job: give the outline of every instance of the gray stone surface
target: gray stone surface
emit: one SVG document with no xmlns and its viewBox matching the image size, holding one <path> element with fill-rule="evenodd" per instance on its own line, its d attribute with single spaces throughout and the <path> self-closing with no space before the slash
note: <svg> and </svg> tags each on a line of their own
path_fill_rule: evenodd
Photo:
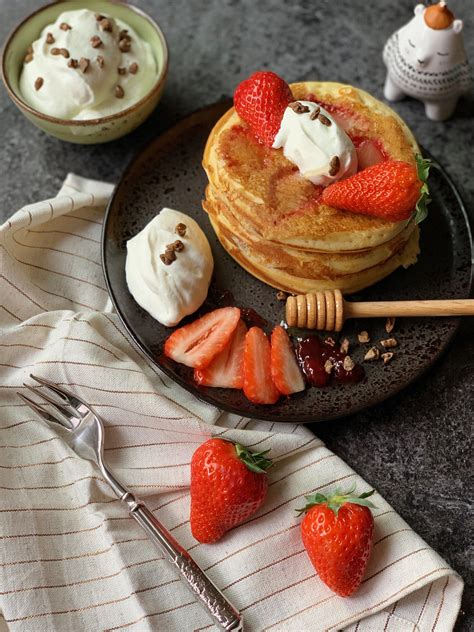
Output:
<svg viewBox="0 0 474 632">
<path fill-rule="evenodd" d="M 171 68 L 164 99 L 148 123 L 128 137 L 105 146 L 85 147 L 64 144 L 48 137 L 27 122 L 9 100 L 5 91 L 0 89 L 0 123 L 1 151 L 0 186 L 1 196 L 0 219 L 4 219 L 22 205 L 53 195 L 68 171 L 95 178 L 116 181 L 131 157 L 147 140 L 186 113 L 231 93 L 236 84 L 256 68 L 271 68 L 290 81 L 306 79 L 334 80 L 356 84 L 381 98 L 384 75 L 381 52 L 385 39 L 411 16 L 414 0 L 318 0 L 276 1 L 200 0 L 135 0 L 137 4 L 159 21 L 170 44 Z M 473 629 L 472 590 L 472 513 L 469 521 L 472 448 L 471 424 L 474 398 L 474 333 L 471 321 L 465 323 L 447 353 L 433 369 L 410 388 L 375 409 L 339 421 L 320 424 L 313 429 L 339 455 L 385 496 L 398 512 L 463 576 L 466 582 L 462 613 L 456 626 L 459 631 Z M 397 110 L 408 123 L 419 140 L 445 165 L 463 194 L 469 211 L 474 218 L 474 182 L 472 162 L 474 139 L 474 97 L 463 99 L 453 119 L 445 123 L 428 122 L 419 103 L 408 100 L 395 105 Z M 0 41 L 22 17 L 43 4 L 30 0 L 0 0 Z M 465 38 L 471 60 L 474 64 L 474 8 L 472 0 L 452 0 L 452 7 L 466 22 Z"/>
</svg>

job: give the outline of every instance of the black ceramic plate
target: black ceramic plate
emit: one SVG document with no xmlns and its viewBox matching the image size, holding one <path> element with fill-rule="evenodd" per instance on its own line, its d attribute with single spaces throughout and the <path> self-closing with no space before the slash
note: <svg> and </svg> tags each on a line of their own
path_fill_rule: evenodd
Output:
<svg viewBox="0 0 474 632">
<path fill-rule="evenodd" d="M 138 306 L 127 289 L 125 275 L 126 241 L 136 234 L 165 206 L 183 211 L 197 220 L 210 241 L 215 261 L 215 276 L 210 290 L 227 289 L 234 295 L 236 306 L 253 308 L 273 325 L 283 317 L 283 304 L 276 301 L 276 290 L 255 279 L 236 264 L 220 245 L 201 206 L 206 180 L 201 161 L 205 141 L 214 123 L 230 105 L 226 102 L 217 104 L 193 114 L 148 145 L 129 165 L 109 204 L 103 230 L 103 265 L 110 296 L 127 331 L 146 356 L 174 380 L 201 399 L 225 410 L 242 415 L 275 421 L 311 422 L 340 417 L 376 404 L 398 392 L 433 364 L 448 344 L 460 322 L 453 318 L 397 319 L 395 333 L 399 344 L 392 362 L 385 367 L 380 363 L 365 363 L 367 380 L 358 384 L 308 390 L 271 406 L 256 406 L 246 399 L 241 391 L 198 387 L 192 380 L 192 371 L 164 357 L 161 346 L 172 330 L 164 327 Z M 470 291 L 471 277 L 471 239 L 467 217 L 460 198 L 448 176 L 435 161 L 429 182 L 433 200 L 428 219 L 421 225 L 421 255 L 417 264 L 407 270 L 400 269 L 381 282 L 351 298 L 358 300 L 390 300 L 468 297 Z M 374 342 L 386 337 L 383 320 L 365 320 L 361 322 L 347 321 L 341 336 L 348 336 L 353 345 L 350 355 L 360 362 L 368 345 L 358 345 L 356 333 L 363 329 L 368 330 Z M 202 311 L 213 309 L 215 304 L 207 302 Z"/>
</svg>

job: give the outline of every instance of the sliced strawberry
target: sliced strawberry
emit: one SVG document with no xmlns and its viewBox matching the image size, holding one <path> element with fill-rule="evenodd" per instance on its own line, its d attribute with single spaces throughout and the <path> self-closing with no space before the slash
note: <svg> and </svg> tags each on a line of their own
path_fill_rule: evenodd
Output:
<svg viewBox="0 0 474 632">
<path fill-rule="evenodd" d="M 226 307 L 212 311 L 195 321 L 174 331 L 165 342 L 164 352 L 167 357 L 187 366 L 201 369 L 207 366 L 216 355 L 220 353 L 227 344 L 236 328 L 240 318 L 240 309 L 233 307 Z"/>
<path fill-rule="evenodd" d="M 262 143 L 271 147 L 280 127 L 285 109 L 293 99 L 291 91 L 287 83 L 273 72 L 267 71 L 254 72 L 250 77 L 239 84 L 234 92 L 234 105 L 239 116 L 247 123 L 254 134 Z"/>
<path fill-rule="evenodd" d="M 263 330 L 258 327 L 253 327 L 247 332 L 245 343 L 243 368 L 244 366 L 244 380 L 243 387 L 244 393 L 249 400 L 257 404 L 273 404 L 280 398 L 280 393 L 272 381 L 271 372 L 271 354 L 270 343 Z"/>
<path fill-rule="evenodd" d="M 358 159 L 358 170 L 360 171 L 366 168 L 384 161 L 385 157 L 378 145 L 373 140 L 364 140 L 356 147 L 356 151 Z"/>
<path fill-rule="evenodd" d="M 297 363 L 293 346 L 287 333 L 281 326 L 276 326 L 273 331 L 271 337 L 271 373 L 274 384 L 282 394 L 287 395 L 305 390 L 305 384 L 300 370 Z"/>
<path fill-rule="evenodd" d="M 194 374 L 194 378 L 198 385 L 216 387 L 241 389 L 243 386 L 243 357 L 247 327 L 244 322 L 240 320 L 230 340 L 221 352 L 203 369 L 195 369 Z"/>
</svg>

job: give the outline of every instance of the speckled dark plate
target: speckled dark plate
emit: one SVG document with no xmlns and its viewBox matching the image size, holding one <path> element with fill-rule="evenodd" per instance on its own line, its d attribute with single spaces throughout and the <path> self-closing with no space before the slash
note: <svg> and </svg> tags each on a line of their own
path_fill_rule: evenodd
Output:
<svg viewBox="0 0 474 632">
<path fill-rule="evenodd" d="M 271 406 L 256 406 L 246 399 L 241 391 L 200 387 L 193 382 L 192 371 L 164 357 L 162 353 L 163 342 L 172 331 L 156 321 L 135 302 L 128 290 L 125 277 L 126 241 L 138 232 L 165 206 L 181 210 L 197 220 L 209 239 L 215 260 L 215 277 L 211 289 L 228 289 L 239 307 L 252 307 L 273 325 L 283 317 L 283 304 L 276 301 L 275 290 L 252 277 L 235 263 L 220 245 L 201 206 L 206 180 L 201 161 L 205 141 L 213 125 L 229 106 L 227 101 L 194 113 L 148 145 L 129 165 L 111 200 L 105 217 L 102 242 L 104 271 L 111 298 L 128 333 L 145 355 L 170 377 L 199 398 L 220 408 L 241 415 L 275 421 L 314 422 L 344 416 L 374 405 L 395 394 L 419 376 L 434 363 L 448 344 L 459 324 L 459 318 L 398 319 L 394 333 L 399 342 L 395 357 L 389 365 L 366 363 L 366 379 L 363 383 L 320 389 L 313 388 Z M 421 227 L 421 255 L 417 264 L 407 270 L 400 269 L 381 282 L 351 298 L 359 300 L 394 300 L 399 299 L 460 298 L 469 296 L 471 284 L 471 261 L 472 243 L 467 216 L 460 197 L 450 179 L 435 160 L 430 181 L 432 199 L 429 217 Z M 373 342 L 385 337 L 384 321 L 367 319 L 363 321 L 347 321 L 342 334 L 353 342 L 351 356 L 360 362 L 368 345 L 358 345 L 356 334 L 363 329 L 368 330 Z M 206 311 L 216 306 L 209 303 L 202 308 Z"/>
</svg>

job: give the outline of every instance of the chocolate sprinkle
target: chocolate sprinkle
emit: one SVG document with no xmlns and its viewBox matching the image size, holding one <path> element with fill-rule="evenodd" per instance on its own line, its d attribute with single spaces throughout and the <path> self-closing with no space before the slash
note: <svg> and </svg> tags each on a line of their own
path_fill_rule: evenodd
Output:
<svg viewBox="0 0 474 632">
<path fill-rule="evenodd" d="M 62 22 L 59 26 L 60 29 L 64 31 L 72 30 L 71 29 L 72 27 L 68 24 L 64 22 Z"/>
<path fill-rule="evenodd" d="M 134 75 L 138 72 L 139 67 L 137 63 L 133 62 L 129 67 L 129 72 Z"/>
<path fill-rule="evenodd" d="M 311 112 L 310 117 L 310 119 L 313 120 L 317 119 L 319 117 L 320 111 L 320 107 L 318 106 Z"/>
<path fill-rule="evenodd" d="M 48 32 L 46 36 L 46 43 L 49 44 L 53 44 L 55 41 L 55 39 L 52 33 Z"/>
<path fill-rule="evenodd" d="M 294 112 L 298 114 L 302 114 L 308 112 L 309 112 L 309 107 L 300 103 L 299 101 L 295 101 L 295 102 L 290 103 L 288 107 L 290 107 Z"/>
<path fill-rule="evenodd" d="M 123 88 L 119 85 L 116 85 L 114 91 L 115 97 L 118 98 L 123 98 L 125 93 L 124 92 Z"/>
<path fill-rule="evenodd" d="M 44 79 L 42 77 L 38 77 L 35 82 L 34 85 L 36 91 L 40 90 L 44 83 Z"/>
<path fill-rule="evenodd" d="M 339 172 L 340 168 L 340 160 L 338 156 L 334 156 L 331 160 L 329 165 L 330 167 L 329 174 L 330 176 L 334 176 Z"/>
<path fill-rule="evenodd" d="M 79 64 L 77 59 L 71 58 L 68 62 L 68 67 L 75 69 L 77 68 Z"/>
<path fill-rule="evenodd" d="M 320 122 L 322 124 L 329 127 L 330 126 L 332 125 L 331 120 L 323 114 L 319 113 L 318 118 L 318 119 Z"/>
<path fill-rule="evenodd" d="M 93 48 L 97 48 L 101 46 L 102 46 L 102 41 L 100 37 L 96 35 L 95 35 L 90 38 L 90 43 Z"/>
<path fill-rule="evenodd" d="M 86 58 L 82 57 L 79 62 L 79 67 L 82 72 L 82 73 L 86 73 L 89 67 L 90 62 L 88 58 Z"/>
</svg>

